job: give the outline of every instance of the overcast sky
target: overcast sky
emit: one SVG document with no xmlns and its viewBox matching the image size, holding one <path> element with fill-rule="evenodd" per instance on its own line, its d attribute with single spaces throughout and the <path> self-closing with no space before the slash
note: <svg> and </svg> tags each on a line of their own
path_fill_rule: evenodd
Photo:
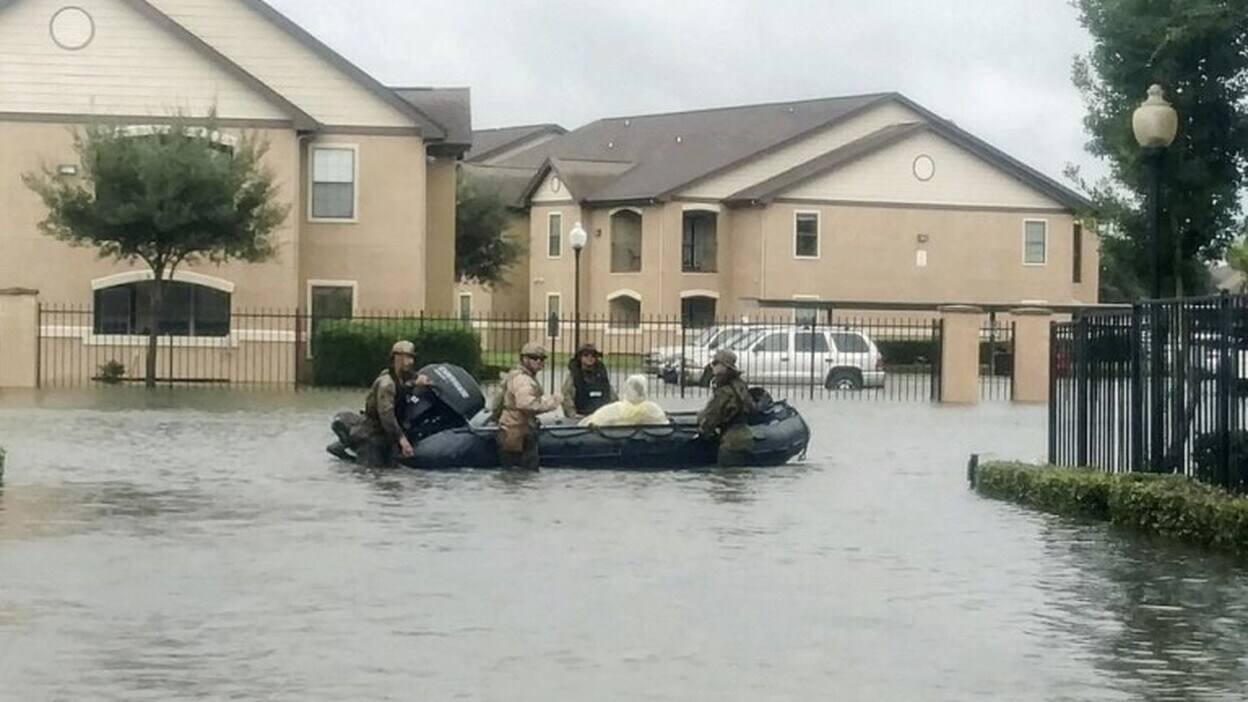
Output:
<svg viewBox="0 0 1248 702">
<path fill-rule="evenodd" d="M 551 122 L 573 129 L 597 118 L 896 90 L 1061 182 L 1063 166 L 1073 162 L 1095 177 L 1108 170 L 1085 153 L 1081 97 L 1070 82 L 1072 58 L 1090 48 L 1091 40 L 1066 0 L 459 0 L 437 3 L 420 0 L 269 0 L 274 6 L 388 86 L 470 86 L 476 128 Z"/>
</svg>

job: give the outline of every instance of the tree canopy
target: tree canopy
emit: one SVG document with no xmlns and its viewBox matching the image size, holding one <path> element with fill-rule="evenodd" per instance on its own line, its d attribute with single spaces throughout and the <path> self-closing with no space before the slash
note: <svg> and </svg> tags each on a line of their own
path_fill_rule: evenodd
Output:
<svg viewBox="0 0 1248 702">
<path fill-rule="evenodd" d="M 508 230 L 515 218 L 497 184 L 487 179 L 470 175 L 461 169 L 457 176 L 456 215 L 456 251 L 455 272 L 458 280 L 476 282 L 491 288 L 504 283 L 508 270 L 527 250 L 526 243 L 509 235 Z"/>
<path fill-rule="evenodd" d="M 1090 54 L 1075 60 L 1073 79 L 1086 101 L 1085 125 L 1091 136 L 1088 151 L 1109 161 L 1111 178 L 1096 184 L 1082 183 L 1095 202 L 1103 234 L 1103 296 L 1107 299 L 1130 299 L 1150 288 L 1149 175 L 1142 150 L 1133 137 L 1131 117 L 1152 83 L 1160 84 L 1180 117 L 1178 136 L 1165 154 L 1162 206 L 1165 214 L 1159 246 L 1163 294 L 1200 292 L 1207 284 L 1207 262 L 1221 258 L 1227 245 L 1244 231 L 1242 197 L 1248 160 L 1248 0 L 1071 0 L 1095 43 Z"/>
<path fill-rule="evenodd" d="M 273 177 L 261 163 L 268 147 L 249 135 L 227 140 L 210 124 L 200 127 L 180 118 L 167 126 L 140 128 L 98 124 L 76 131 L 73 147 L 80 161 L 81 175 L 66 177 L 49 169 L 23 175 L 24 183 L 41 197 L 49 213 L 39 225 L 42 232 L 75 246 L 94 246 L 101 256 L 129 262 L 143 261 L 152 271 L 151 302 L 155 323 L 149 331 L 147 382 L 154 385 L 156 336 L 163 302 L 163 287 L 179 266 L 205 261 L 219 263 L 231 260 L 262 261 L 276 254 L 271 234 L 286 220 L 289 208 L 278 201 Z"/>
</svg>

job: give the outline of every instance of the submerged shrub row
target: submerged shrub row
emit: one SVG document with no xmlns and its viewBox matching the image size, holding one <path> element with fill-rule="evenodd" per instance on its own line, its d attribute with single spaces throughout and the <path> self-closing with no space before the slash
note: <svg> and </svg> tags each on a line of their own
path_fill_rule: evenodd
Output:
<svg viewBox="0 0 1248 702">
<path fill-rule="evenodd" d="M 1015 463 L 989 463 L 978 467 L 973 476 L 974 487 L 979 494 L 1065 515 L 1104 519 L 1118 525 L 1200 546 L 1248 555 L 1248 498 L 1180 476 L 1145 474 L 1112 474 L 1097 470 L 1045 467 Z"/>
</svg>

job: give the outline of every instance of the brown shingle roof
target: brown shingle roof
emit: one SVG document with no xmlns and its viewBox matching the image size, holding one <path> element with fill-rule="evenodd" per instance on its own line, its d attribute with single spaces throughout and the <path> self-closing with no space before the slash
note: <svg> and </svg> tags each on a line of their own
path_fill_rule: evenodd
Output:
<svg viewBox="0 0 1248 702">
<path fill-rule="evenodd" d="M 411 87 L 392 89 L 404 100 L 419 109 L 421 113 L 428 117 L 422 123 L 426 140 L 439 141 L 448 146 L 459 147 L 458 152 L 466 151 L 472 144 L 472 134 L 470 92 L 470 88 L 448 88 Z M 432 122 L 433 126 L 427 126 L 427 122 Z"/>
<path fill-rule="evenodd" d="M 526 142 L 543 135 L 562 135 L 568 131 L 557 124 L 540 124 L 475 130 L 472 135 L 472 148 L 465 156 L 466 161 L 480 162 L 488 159 L 494 155 L 522 145 Z"/>
<path fill-rule="evenodd" d="M 602 119 L 504 161 L 502 165 L 538 167 L 548 158 L 580 161 L 629 162 L 637 165 L 600 189 L 590 198 L 595 201 L 633 201 L 660 197 L 780 147 L 887 98 L 887 94 L 859 96 L 723 108 L 676 113 Z"/>
</svg>

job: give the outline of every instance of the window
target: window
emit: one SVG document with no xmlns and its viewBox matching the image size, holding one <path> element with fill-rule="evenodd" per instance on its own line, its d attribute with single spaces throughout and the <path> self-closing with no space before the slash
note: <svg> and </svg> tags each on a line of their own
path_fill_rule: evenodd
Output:
<svg viewBox="0 0 1248 702">
<path fill-rule="evenodd" d="M 711 327 L 715 321 L 717 300 L 712 297 L 699 295 L 682 298 L 682 324 L 687 327 L 698 328 L 704 328 Z"/>
<path fill-rule="evenodd" d="M 625 295 L 621 295 L 609 300 L 609 324 L 612 329 L 636 329 L 640 327 L 641 317 L 641 300 Z"/>
<path fill-rule="evenodd" d="M 553 316 L 557 318 L 562 318 L 561 303 L 561 293 L 548 293 L 547 296 L 546 313 L 546 317 L 549 318 Z"/>
<path fill-rule="evenodd" d="M 788 352 L 789 348 L 789 336 L 787 332 L 773 333 L 763 338 L 754 349 L 759 352 Z"/>
<path fill-rule="evenodd" d="M 683 216 L 682 233 L 682 272 L 712 273 L 717 271 L 717 213 L 708 211 L 686 211 Z"/>
<path fill-rule="evenodd" d="M 800 332 L 795 335 L 795 351 L 799 353 L 825 353 L 829 351 L 827 337 L 821 333 Z"/>
<path fill-rule="evenodd" d="M 1077 221 L 1073 223 L 1072 240 L 1072 282 L 1077 284 L 1082 282 L 1082 261 L 1083 239 L 1082 224 Z"/>
<path fill-rule="evenodd" d="M 611 251 L 611 273 L 627 273 L 640 272 L 642 264 L 642 215 L 632 210 L 621 210 L 611 215 L 610 221 Z"/>
<path fill-rule="evenodd" d="M 459 293 L 459 316 L 462 321 L 470 321 L 473 312 L 472 307 L 472 293 Z"/>
<path fill-rule="evenodd" d="M 356 218 L 355 189 L 357 160 L 357 151 L 353 148 L 342 147 L 330 148 L 313 148 L 312 169 L 311 218 L 316 219 L 339 219 L 350 220 Z"/>
<path fill-rule="evenodd" d="M 178 281 L 166 281 L 164 285 L 164 310 L 156 331 L 161 335 L 180 336 L 221 337 L 230 334 L 231 293 L 207 287 Z M 150 298 L 152 281 L 142 281 L 95 290 L 93 330 L 98 334 L 123 334 L 136 335 L 147 334 L 154 324 Z"/>
<path fill-rule="evenodd" d="M 307 352 L 310 358 L 313 354 L 318 330 L 324 321 L 336 319 L 351 319 L 354 314 L 354 303 L 355 289 L 354 284 L 344 285 L 310 284 L 309 289 L 310 321 L 310 334 Z"/>
<path fill-rule="evenodd" d="M 843 353 L 868 353 L 870 349 L 865 339 L 858 334 L 833 332 L 831 335 L 833 342 L 838 350 Z"/>
<path fill-rule="evenodd" d="M 1042 265 L 1046 264 L 1047 248 L 1047 222 L 1042 220 L 1029 220 L 1024 222 L 1024 265 Z"/>
<path fill-rule="evenodd" d="M 798 212 L 795 216 L 795 237 L 794 250 L 796 258 L 818 258 L 820 253 L 819 213 Z"/>
<path fill-rule="evenodd" d="M 548 257 L 553 258 L 557 258 L 561 257 L 562 238 L 562 218 L 561 213 L 551 213 L 548 217 Z"/>
</svg>

